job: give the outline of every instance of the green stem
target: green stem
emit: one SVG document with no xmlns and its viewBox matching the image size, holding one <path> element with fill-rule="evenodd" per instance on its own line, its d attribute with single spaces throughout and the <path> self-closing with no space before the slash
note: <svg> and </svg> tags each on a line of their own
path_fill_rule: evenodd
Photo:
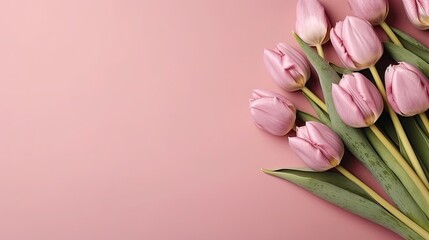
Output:
<svg viewBox="0 0 429 240">
<path fill-rule="evenodd" d="M 385 21 L 384 21 L 380 23 L 380 25 L 385 32 L 394 44 L 399 46 L 403 47 L 403 46 L 400 41 L 390 27 Z"/>
<path fill-rule="evenodd" d="M 387 100 L 387 96 L 381 79 L 374 65 L 373 65 L 368 68 L 373 76 L 378 89 L 380 92 L 384 100 L 384 102 L 389 114 L 394 125 L 395 130 L 398 136 L 404 147 L 405 151 L 410 159 L 410 161 L 416 173 L 420 178 L 427 188 L 429 188 L 429 183 L 420 164 L 402 125 L 398 117 L 394 111 L 390 106 Z"/>
<path fill-rule="evenodd" d="M 427 115 L 423 112 L 424 113 L 420 113 L 419 116 L 423 123 L 426 130 L 426 133 L 429 133 L 429 121 Z"/>
<path fill-rule="evenodd" d="M 321 108 L 326 112 L 327 112 L 327 108 L 324 102 L 309 89 L 308 88 L 304 86 L 302 89 L 302 92 L 308 97 L 312 100 Z"/>
<path fill-rule="evenodd" d="M 323 48 L 321 44 L 317 44 L 316 47 L 318 53 L 321 58 L 324 58 L 324 53 Z"/>
<path fill-rule="evenodd" d="M 361 188 L 370 196 L 384 208 L 394 216 L 414 231 L 425 239 L 429 239 L 429 233 L 421 227 L 414 222 L 384 199 L 364 183 L 343 167 L 339 165 L 336 168 L 340 173 L 353 182 Z"/>
</svg>

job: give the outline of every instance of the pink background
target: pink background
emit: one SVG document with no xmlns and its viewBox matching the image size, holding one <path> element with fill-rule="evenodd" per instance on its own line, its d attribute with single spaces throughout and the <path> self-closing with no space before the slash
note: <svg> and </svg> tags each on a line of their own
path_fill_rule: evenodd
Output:
<svg viewBox="0 0 429 240">
<path fill-rule="evenodd" d="M 269 78 L 262 63 L 262 48 L 271 48 L 281 41 L 296 45 L 290 33 L 294 29 L 296 1 L 278 0 L 262 1 L 250 0 L 184 0 L 180 1 L 96 0 L 59 1 L 55 0 L 0 0 L 0 7 L 0 160 L 0 239 L 14 240 L 177 239 L 400 239 L 395 234 L 327 203 L 291 184 L 263 174 L 259 169 L 304 166 L 291 152 L 285 138 L 272 137 L 254 127 L 248 112 L 248 98 L 252 89 L 262 88 L 280 91 Z M 402 28 L 428 44 L 427 33 L 414 29 L 405 17 L 400 0 L 391 1 L 391 12 L 387 22 Z M 349 11 L 346 1 L 322 0 L 333 23 L 342 19 Z M 295 101 L 300 107 L 309 108 L 302 98 L 295 94 Z M 346 163 L 362 176 L 367 176 L 356 164 Z"/>
</svg>

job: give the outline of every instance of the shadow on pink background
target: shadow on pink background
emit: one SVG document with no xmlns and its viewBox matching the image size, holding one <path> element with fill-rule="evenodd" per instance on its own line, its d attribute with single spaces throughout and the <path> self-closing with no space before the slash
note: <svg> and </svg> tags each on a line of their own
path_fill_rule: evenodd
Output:
<svg viewBox="0 0 429 240">
<path fill-rule="evenodd" d="M 269 78 L 262 63 L 262 48 L 271 48 L 281 41 L 296 45 L 291 35 L 295 22 L 295 1 L 275 0 L 269 1 L 227 0 L 211 1 L 188 0 L 178 1 L 95 0 L 57 1 L 53 0 L 2 0 L 0 4 L 0 160 L 0 240 L 80 240 L 253 239 L 400 239 L 397 235 L 329 204 L 291 184 L 260 173 L 260 169 L 304 166 L 289 149 L 286 138 L 272 137 L 255 128 L 248 113 L 248 99 L 253 88 L 262 88 L 280 91 Z M 391 12 L 387 21 L 428 43 L 427 34 L 411 27 L 399 0 L 390 0 Z M 322 0 L 333 23 L 344 18 L 349 11 L 346 1 Z M 303 98 L 296 94 L 295 102 L 301 107 L 309 109 Z M 346 163 L 360 173 L 362 169 L 354 163 Z"/>
</svg>

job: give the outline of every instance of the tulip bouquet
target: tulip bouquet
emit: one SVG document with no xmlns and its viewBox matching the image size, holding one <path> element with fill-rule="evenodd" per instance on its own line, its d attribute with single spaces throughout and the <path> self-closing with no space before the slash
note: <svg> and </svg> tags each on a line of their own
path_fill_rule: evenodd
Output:
<svg viewBox="0 0 429 240">
<path fill-rule="evenodd" d="M 253 90 L 250 102 L 250 112 L 256 126 L 275 136 L 284 136 L 293 130 L 297 135 L 289 138 L 289 146 L 311 169 L 294 169 L 262 170 L 267 174 L 287 180 L 338 206 L 392 230 L 406 239 L 429 239 L 429 122 L 426 113 L 429 107 L 429 49 L 415 39 L 398 29 L 391 28 L 385 21 L 389 11 L 388 0 L 348 0 L 354 16 L 347 16 L 332 28 L 322 4 L 316 0 L 298 0 L 296 28 L 294 36 L 305 55 L 290 46 L 280 43 L 275 50 L 264 49 L 264 62 L 271 77 L 279 87 L 288 92 L 301 91 L 307 97 L 317 116 L 300 111 L 284 96 L 267 90 Z M 368 169 L 390 197 L 392 202 L 387 201 L 341 165 L 344 152 L 348 151 Z M 412 24 L 421 30 L 429 29 L 429 0 L 403 0 L 403 5 Z M 324 97 L 320 98 L 305 86 L 310 77 L 310 64 L 316 70 Z M 343 66 L 336 66 L 325 59 L 322 45 L 330 40 Z M 384 69 L 375 67 L 385 51 L 395 63 Z M 373 29 L 379 24 L 391 41 L 382 43 Z"/>
</svg>

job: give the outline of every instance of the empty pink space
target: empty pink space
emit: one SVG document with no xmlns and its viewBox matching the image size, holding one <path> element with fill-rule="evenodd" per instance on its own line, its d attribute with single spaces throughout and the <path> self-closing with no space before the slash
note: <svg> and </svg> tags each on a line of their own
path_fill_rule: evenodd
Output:
<svg viewBox="0 0 429 240">
<path fill-rule="evenodd" d="M 254 127 L 248 111 L 248 99 L 253 88 L 262 88 L 281 92 L 269 78 L 262 61 L 262 51 L 280 42 L 296 45 L 290 33 L 295 27 L 295 1 L 278 0 L 262 1 L 251 0 L 219 1 L 82 0 L 68 1 L 46 0 L 0 0 L 0 7 L 0 227 L 0 240 L 78 240 L 257 239 L 400 239 L 400 237 L 378 226 L 344 211 L 291 184 L 263 174 L 259 168 L 301 167 L 303 163 L 292 153 L 285 138 L 273 137 Z M 428 33 L 414 29 L 406 17 L 400 0 L 391 0 L 388 23 L 404 30 L 429 45 Z M 350 13 L 346 1 L 322 0 L 332 23 L 341 20 Z M 310 109 L 303 97 L 293 93 L 295 103 L 301 108 Z M 354 163 L 345 163 L 359 173 L 363 170 Z M 333 51 L 329 47 L 328 56 L 333 57 Z M 318 86 L 312 81 L 310 88 Z"/>
</svg>

